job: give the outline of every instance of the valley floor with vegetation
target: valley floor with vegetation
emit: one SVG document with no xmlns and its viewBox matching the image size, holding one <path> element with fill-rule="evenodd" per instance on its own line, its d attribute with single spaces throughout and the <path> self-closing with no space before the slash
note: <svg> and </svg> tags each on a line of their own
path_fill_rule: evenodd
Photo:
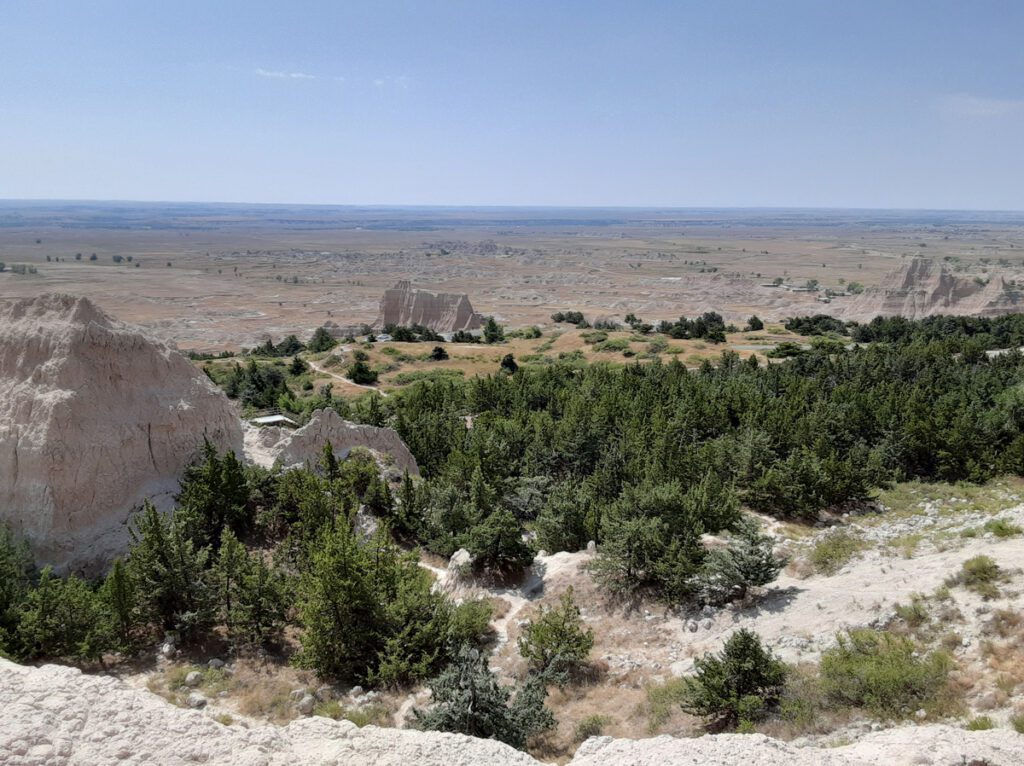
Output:
<svg viewBox="0 0 1024 766">
<path fill-rule="evenodd" d="M 314 466 L 263 469 L 209 447 L 184 478 L 174 512 L 163 516 L 148 504 L 132 519 L 132 546 L 99 581 L 34 570 L 24 546 L 0 530 L 0 654 L 25 662 L 59 661 L 124 676 L 184 706 L 205 708 L 226 726 L 314 715 L 491 737 L 551 760 L 565 760 L 588 736 L 756 730 L 791 740 L 839 743 L 900 722 L 951 722 L 971 729 L 1024 728 L 1024 613 L 1018 609 L 1024 553 L 1024 353 L 1024 315 L 984 318 L 879 319 L 863 325 L 822 317 L 796 317 L 781 327 L 728 328 L 716 314 L 653 325 L 630 315 L 625 326 L 570 327 L 563 311 L 557 331 L 506 331 L 491 320 L 480 338 L 450 344 L 417 328 L 389 328 L 393 341 L 334 339 L 321 329 L 305 343 L 292 336 L 239 354 L 195 359 L 248 416 L 273 408 L 302 422 L 326 407 L 351 420 L 395 429 L 415 456 L 423 476 L 395 475 L 371 453 L 355 449 L 342 460 L 328 446 Z"/>
</svg>

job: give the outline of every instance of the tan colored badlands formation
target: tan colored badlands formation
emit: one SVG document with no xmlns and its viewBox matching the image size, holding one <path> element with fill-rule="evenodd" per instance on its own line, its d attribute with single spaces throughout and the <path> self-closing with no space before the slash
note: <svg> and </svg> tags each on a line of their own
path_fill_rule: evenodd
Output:
<svg viewBox="0 0 1024 766">
<path fill-rule="evenodd" d="M 500 743 L 457 735 L 380 728 L 317 717 L 302 719 L 283 727 L 222 725 L 206 713 L 176 708 L 146 691 L 133 689 L 110 677 L 84 675 L 72 668 L 49 665 L 38 668 L 23 667 L 0 659 L 0 762 L 7 766 L 121 766 L 206 764 L 210 766 L 370 766 L 536 766 L 539 761 Z M 995 766 L 1007 766 L 1024 762 L 1024 737 L 1004 729 L 972 732 L 945 726 L 903 727 L 872 734 L 851 745 L 826 749 L 793 746 L 759 735 L 718 735 L 685 740 L 664 736 L 643 740 L 616 740 L 606 737 L 591 738 L 578 749 L 571 766 L 644 766 L 648 764 L 692 766 L 866 766 L 870 764 L 956 766 L 979 758 Z"/>
<path fill-rule="evenodd" d="M 0 518 L 30 542 L 37 562 L 63 568 L 93 567 L 121 550 L 127 540 L 126 518 L 147 497 L 166 504 L 177 489 L 180 475 L 206 437 L 220 449 L 241 450 L 241 427 L 226 397 L 177 350 L 105 315 L 86 299 L 47 294 L 38 298 L 0 302 Z"/>
<path fill-rule="evenodd" d="M 275 427 L 253 428 L 245 434 L 245 453 L 250 461 L 268 468 L 279 462 L 283 467 L 302 466 L 308 463 L 315 465 L 320 458 L 325 444 L 330 443 L 337 459 L 343 460 L 353 448 L 361 447 L 386 457 L 396 468 L 399 475 L 405 472 L 415 476 L 419 476 L 419 469 L 415 459 L 395 430 L 354 423 L 344 420 L 333 410 L 315 410 L 306 425 L 294 431 Z"/>
<path fill-rule="evenodd" d="M 394 288 L 386 290 L 381 300 L 379 312 L 375 326 L 381 328 L 390 324 L 404 326 L 418 324 L 438 332 L 449 332 L 476 329 L 481 326 L 480 316 L 474 312 L 468 296 L 464 294 L 435 293 L 413 288 L 409 281 L 399 281 Z"/>
<path fill-rule="evenodd" d="M 886 277 L 881 286 L 869 288 L 850 303 L 842 313 L 845 318 L 868 322 L 876 316 L 901 316 L 914 319 L 940 314 L 992 316 L 1020 310 L 1020 304 L 1024 302 L 1024 294 L 999 277 L 982 284 L 970 278 L 956 276 L 934 259 L 915 257 L 907 261 Z"/>
</svg>

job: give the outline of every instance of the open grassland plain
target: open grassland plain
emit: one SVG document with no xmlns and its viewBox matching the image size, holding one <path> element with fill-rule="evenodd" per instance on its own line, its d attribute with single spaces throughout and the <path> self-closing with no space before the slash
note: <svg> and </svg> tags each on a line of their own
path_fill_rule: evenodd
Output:
<svg viewBox="0 0 1024 766">
<path fill-rule="evenodd" d="M 253 345 L 268 335 L 307 334 L 328 320 L 343 326 L 374 322 L 381 293 L 403 278 L 431 290 L 469 294 L 475 309 L 511 327 L 548 324 L 554 310 L 581 310 L 590 319 L 634 313 L 649 321 L 716 311 L 735 323 L 754 313 L 768 320 L 825 311 L 839 314 L 854 296 L 838 295 L 825 305 L 821 293 L 794 291 L 812 281 L 839 294 L 852 285 L 877 286 L 909 257 L 926 255 L 965 277 L 1018 279 L 1024 275 L 1024 219 L 1007 214 L 843 211 L 703 210 L 405 209 L 113 203 L 4 203 L 0 204 L 0 262 L 34 268 L 35 273 L 0 272 L 0 297 L 21 297 L 56 291 L 86 296 L 113 315 L 148 328 L 183 347 L 207 351 Z"/>
</svg>

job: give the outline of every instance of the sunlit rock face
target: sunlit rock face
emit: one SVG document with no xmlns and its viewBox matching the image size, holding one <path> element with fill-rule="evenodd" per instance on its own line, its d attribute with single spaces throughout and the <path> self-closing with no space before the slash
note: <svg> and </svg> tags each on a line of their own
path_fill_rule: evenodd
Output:
<svg viewBox="0 0 1024 766">
<path fill-rule="evenodd" d="M 63 295 L 45 295 L 30 299 L 0 301 L 0 519 L 27 540 L 38 564 L 50 564 L 59 570 L 99 568 L 124 549 L 128 539 L 126 519 L 147 498 L 167 508 L 178 488 L 179 477 L 207 438 L 221 450 L 241 451 L 242 434 L 239 420 L 225 396 L 177 350 L 139 330 L 111 319 L 86 299 Z"/>
<path fill-rule="evenodd" d="M 399 281 L 394 288 L 386 290 L 382 298 L 375 326 L 381 329 L 387 325 L 409 326 L 416 324 L 429 328 L 437 332 L 451 332 L 476 329 L 482 326 L 481 319 L 474 311 L 467 295 L 461 294 L 435 293 L 413 288 L 409 281 Z"/>
</svg>

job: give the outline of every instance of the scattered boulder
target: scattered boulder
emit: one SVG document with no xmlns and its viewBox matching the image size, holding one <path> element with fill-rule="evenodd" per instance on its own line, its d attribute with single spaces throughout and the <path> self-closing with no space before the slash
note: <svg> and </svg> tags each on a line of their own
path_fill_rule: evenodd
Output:
<svg viewBox="0 0 1024 766">
<path fill-rule="evenodd" d="M 202 682 L 202 674 L 198 671 L 191 671 L 186 675 L 184 683 L 189 687 L 198 687 Z"/>
<path fill-rule="evenodd" d="M 242 451 L 241 423 L 223 393 L 175 349 L 138 329 L 111 319 L 85 298 L 51 294 L 29 299 L 0 301 L 0 519 L 27 540 L 38 565 L 51 565 L 58 571 L 100 569 L 127 546 L 127 517 L 149 497 L 161 507 L 170 507 L 182 473 L 208 438 L 218 449 Z"/>
<path fill-rule="evenodd" d="M 469 569 L 473 561 L 473 557 L 468 550 L 461 548 L 451 555 L 447 568 L 449 572 L 458 575 L 466 573 Z"/>
<path fill-rule="evenodd" d="M 188 695 L 186 703 L 190 709 L 199 709 L 204 708 L 207 704 L 207 699 L 201 694 L 197 692 L 193 692 Z"/>
<path fill-rule="evenodd" d="M 303 715 L 311 715 L 315 707 L 316 699 L 312 694 L 306 694 L 296 703 L 296 710 Z"/>
</svg>

